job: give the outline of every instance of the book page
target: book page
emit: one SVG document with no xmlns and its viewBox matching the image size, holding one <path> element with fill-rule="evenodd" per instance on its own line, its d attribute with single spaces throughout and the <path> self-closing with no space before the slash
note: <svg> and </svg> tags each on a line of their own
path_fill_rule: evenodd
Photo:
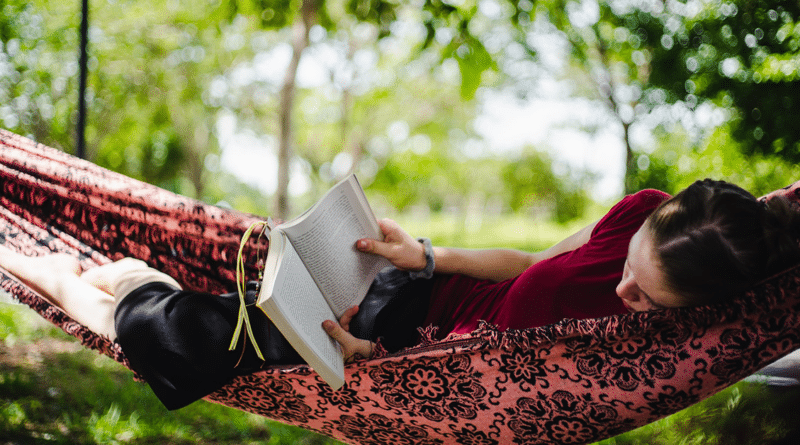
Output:
<svg viewBox="0 0 800 445">
<path fill-rule="evenodd" d="M 308 212 L 302 217 L 281 229 L 285 232 L 315 280 L 337 318 L 347 309 L 360 303 L 378 272 L 390 264 L 386 260 L 375 255 L 365 254 L 356 250 L 355 244 L 358 239 L 365 238 L 383 239 L 382 235 L 361 188 L 353 175 L 347 180 L 340 182 Z"/>
<path fill-rule="evenodd" d="M 333 386 L 336 381 L 343 378 L 343 358 L 339 346 L 321 327 L 323 320 L 336 320 L 336 317 L 322 296 L 315 282 L 306 269 L 290 242 L 285 242 L 280 263 L 277 268 L 277 274 L 271 289 L 266 288 L 261 291 L 271 293 L 259 297 L 259 305 L 295 349 L 311 367 Z"/>
</svg>

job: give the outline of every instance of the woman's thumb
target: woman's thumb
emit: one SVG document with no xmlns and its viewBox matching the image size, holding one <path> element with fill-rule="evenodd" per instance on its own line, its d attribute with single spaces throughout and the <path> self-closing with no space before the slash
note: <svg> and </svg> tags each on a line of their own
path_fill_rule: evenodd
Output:
<svg viewBox="0 0 800 445">
<path fill-rule="evenodd" d="M 341 341 L 345 332 L 337 323 L 330 320 L 325 320 L 322 324 L 323 329 L 325 330 L 327 334 L 337 341 Z"/>
<path fill-rule="evenodd" d="M 357 242 L 357 249 L 362 252 L 380 255 L 383 255 L 386 250 L 388 243 L 372 239 L 362 239 Z"/>
<path fill-rule="evenodd" d="M 362 239 L 357 241 L 356 246 L 357 250 L 367 253 L 373 253 L 374 248 L 374 244 L 373 240 L 366 239 Z"/>
</svg>

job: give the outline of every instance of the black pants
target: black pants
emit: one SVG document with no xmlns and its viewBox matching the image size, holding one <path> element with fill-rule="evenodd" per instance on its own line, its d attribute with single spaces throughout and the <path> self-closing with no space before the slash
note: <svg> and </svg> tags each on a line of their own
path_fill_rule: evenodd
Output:
<svg viewBox="0 0 800 445">
<path fill-rule="evenodd" d="M 300 364 L 304 362 L 269 319 L 253 304 L 257 296 L 256 283 L 248 283 L 246 294 L 247 310 L 265 362 L 259 359 L 244 330 L 234 351 L 228 350 L 238 318 L 240 302 L 237 293 L 220 295 L 180 290 L 168 284 L 156 282 L 141 286 L 119 301 L 115 315 L 117 339 L 131 366 L 150 386 L 154 393 L 168 409 L 178 409 L 206 396 L 223 386 L 236 376 L 250 374 L 267 366 Z M 351 334 L 374 341 L 379 337 L 389 352 L 416 344 L 418 340 L 417 328 L 426 317 L 432 280 L 406 280 L 396 271 L 379 275 L 351 324 Z"/>
</svg>

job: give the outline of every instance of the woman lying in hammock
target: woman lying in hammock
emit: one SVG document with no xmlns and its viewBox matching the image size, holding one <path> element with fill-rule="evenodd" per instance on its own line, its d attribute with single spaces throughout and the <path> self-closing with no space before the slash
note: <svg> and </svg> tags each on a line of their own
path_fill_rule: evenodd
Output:
<svg viewBox="0 0 800 445">
<path fill-rule="evenodd" d="M 800 222 L 782 198 L 763 203 L 742 189 L 724 182 L 700 180 L 674 197 L 650 189 L 626 197 L 602 218 L 544 252 L 532 254 L 508 250 L 467 250 L 435 247 L 417 241 L 390 220 L 381 221 L 385 241 L 359 240 L 357 249 L 389 258 L 396 268 L 381 273 L 360 308 L 350 308 L 338 322 L 325 321 L 324 330 L 341 343 L 346 357 L 370 356 L 377 340 L 390 351 L 417 344 L 418 326 L 437 326 L 440 339 L 450 334 L 471 332 L 483 319 L 503 329 L 520 329 L 551 324 L 566 318 L 594 318 L 635 311 L 715 303 L 743 291 L 761 279 L 800 260 Z M 174 279 L 132 258 L 83 271 L 74 257 L 63 255 L 29 258 L 1 248 L 0 265 L 64 309 L 68 314 L 94 331 L 118 340 L 133 369 L 144 378 L 168 409 L 177 409 L 209 394 L 239 375 L 249 374 L 267 366 L 303 362 L 278 331 L 253 304 L 247 308 L 261 346 L 266 361 L 260 361 L 249 343 L 241 351 L 227 351 L 237 320 L 239 300 L 236 294 L 217 295 L 183 290 Z M 249 284 L 247 302 L 253 302 L 257 293 L 256 283 Z"/>
</svg>

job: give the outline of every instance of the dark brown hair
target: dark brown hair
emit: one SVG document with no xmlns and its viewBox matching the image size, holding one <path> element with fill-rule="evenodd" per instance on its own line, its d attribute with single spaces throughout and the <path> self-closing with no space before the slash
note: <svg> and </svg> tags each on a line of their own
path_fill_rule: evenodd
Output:
<svg viewBox="0 0 800 445">
<path fill-rule="evenodd" d="M 655 251 L 659 259 L 669 287 L 684 298 L 684 305 L 695 305 L 715 303 L 740 294 L 761 279 L 800 262 L 800 246 L 797 241 L 800 230 L 800 216 L 785 198 L 776 197 L 768 202 L 758 200 L 752 194 L 733 184 L 706 179 L 696 182 L 658 207 L 645 223 L 652 236 Z"/>
</svg>

